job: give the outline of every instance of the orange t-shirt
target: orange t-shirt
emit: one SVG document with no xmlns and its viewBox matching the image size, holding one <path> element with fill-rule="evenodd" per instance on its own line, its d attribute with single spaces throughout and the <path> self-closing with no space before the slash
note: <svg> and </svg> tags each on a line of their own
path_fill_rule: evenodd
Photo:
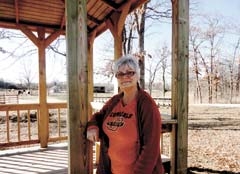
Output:
<svg viewBox="0 0 240 174">
<path fill-rule="evenodd" d="M 109 138 L 109 146 L 108 153 L 111 160 L 111 169 L 113 174 L 132 174 L 135 162 L 137 158 L 137 148 L 138 134 L 137 130 L 136 109 L 136 100 L 134 99 L 124 107 L 121 101 L 116 105 L 112 111 L 106 118 L 103 124 L 103 129 L 106 134 Z"/>
</svg>

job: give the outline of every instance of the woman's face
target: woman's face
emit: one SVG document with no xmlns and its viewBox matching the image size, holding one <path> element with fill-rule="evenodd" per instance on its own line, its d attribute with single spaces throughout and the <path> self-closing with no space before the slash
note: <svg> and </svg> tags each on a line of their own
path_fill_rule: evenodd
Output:
<svg viewBox="0 0 240 174">
<path fill-rule="evenodd" d="M 131 88 L 138 86 L 137 85 L 138 78 L 136 73 L 135 69 L 134 69 L 127 65 L 123 65 L 121 66 L 120 66 L 117 73 L 116 72 L 116 77 L 118 81 L 118 84 L 121 90 L 125 90 Z"/>
</svg>

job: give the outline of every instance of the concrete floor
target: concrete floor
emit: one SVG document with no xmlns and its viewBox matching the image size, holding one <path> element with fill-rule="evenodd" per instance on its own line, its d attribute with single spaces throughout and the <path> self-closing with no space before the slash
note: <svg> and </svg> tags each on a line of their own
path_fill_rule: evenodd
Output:
<svg viewBox="0 0 240 174">
<path fill-rule="evenodd" d="M 51 145 L 46 149 L 42 149 L 38 147 L 24 148 L 25 149 L 8 150 L 0 151 L 0 174 L 67 174 L 68 172 L 68 156 L 67 145 L 65 144 L 57 144 L 55 145 Z"/>
<path fill-rule="evenodd" d="M 22 148 L 7 150 L 1 150 L 0 153 L 0 174 L 68 174 L 68 156 L 67 143 L 61 143 L 59 144 L 55 144 L 49 145 L 47 149 L 40 148 L 39 146 L 27 148 Z M 95 172 L 95 168 L 93 172 L 94 174 Z M 93 157 L 95 160 L 95 155 Z"/>
</svg>

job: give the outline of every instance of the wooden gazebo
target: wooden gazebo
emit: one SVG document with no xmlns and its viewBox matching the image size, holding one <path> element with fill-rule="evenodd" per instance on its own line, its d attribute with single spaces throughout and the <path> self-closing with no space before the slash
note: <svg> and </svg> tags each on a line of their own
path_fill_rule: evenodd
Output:
<svg viewBox="0 0 240 174">
<path fill-rule="evenodd" d="M 48 121 L 46 75 L 46 61 L 45 50 L 55 39 L 61 35 L 66 35 L 67 44 L 68 100 L 67 104 L 68 112 L 68 129 L 69 173 L 91 173 L 89 162 L 91 160 L 88 155 L 91 150 L 89 143 L 84 137 L 83 134 L 88 117 L 91 113 L 90 103 L 93 99 L 93 43 L 95 38 L 108 29 L 111 31 L 114 39 L 114 58 L 116 59 L 122 55 L 122 31 L 125 20 L 128 14 L 148 0 L 45 0 L 0 0 L 0 27 L 5 28 L 21 30 L 38 48 L 39 60 L 39 120 L 40 123 L 39 132 L 40 145 L 45 148 L 48 144 Z M 189 17 L 189 0 L 172 0 L 172 10 L 173 12 L 172 25 L 172 109 L 171 118 L 177 120 L 177 125 L 172 128 L 172 139 L 173 145 L 171 150 L 173 155 L 171 163 L 171 173 L 187 173 L 187 128 L 188 106 L 188 39 Z"/>
</svg>

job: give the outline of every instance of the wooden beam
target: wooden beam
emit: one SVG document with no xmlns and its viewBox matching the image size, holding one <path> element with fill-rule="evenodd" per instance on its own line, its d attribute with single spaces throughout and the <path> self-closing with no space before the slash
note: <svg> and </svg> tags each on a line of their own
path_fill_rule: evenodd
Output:
<svg viewBox="0 0 240 174">
<path fill-rule="evenodd" d="M 91 33 L 96 31 L 97 36 L 99 35 L 108 28 L 109 28 L 106 23 L 108 22 L 106 21 L 102 23 L 96 27 L 91 29 L 90 33 L 88 34 L 92 34 Z M 150 0 L 131 0 L 126 2 L 129 3 L 131 2 L 131 6 L 129 12 L 129 13 L 136 9 L 137 8 L 141 5 L 147 2 L 148 1 Z M 112 16 L 116 15 L 115 13 L 117 13 L 121 12 L 124 8 L 124 3 L 122 3 L 121 6 L 119 6 L 117 10 L 116 8 L 114 13 L 114 10 L 113 11 L 111 14 Z"/>
<path fill-rule="evenodd" d="M 173 163 L 173 173 L 182 174 L 187 174 L 187 160 L 188 128 L 188 79 L 189 57 L 189 47 L 188 43 L 189 37 L 189 0 L 172 0 L 173 17 L 172 20 L 172 55 L 172 110 L 171 110 L 173 118 L 177 119 L 178 124 L 174 133 L 175 137 L 173 137 L 173 141 L 176 141 L 176 145 L 171 149 L 175 154 L 175 160 Z"/>
<path fill-rule="evenodd" d="M 129 12 L 131 5 L 132 2 L 130 1 L 124 5 L 122 9 L 123 9 L 122 11 L 117 13 L 113 13 L 113 14 L 106 22 L 107 27 L 108 27 L 112 34 L 114 39 L 114 60 L 116 60 L 122 56 L 122 32 L 123 28 L 126 18 L 129 13 Z M 118 93 L 118 88 L 117 81 L 115 78 L 113 82 L 114 84 L 114 93 Z"/>
<path fill-rule="evenodd" d="M 93 102 L 94 98 L 93 93 L 93 45 L 96 35 L 96 33 L 94 33 L 90 36 L 88 36 L 88 70 L 88 102 L 89 100 L 88 107 L 88 121 L 91 117 L 93 112 L 90 101 L 91 102 Z M 93 174 L 93 142 L 92 144 L 89 140 L 88 145 L 88 155 L 89 167 L 90 173 L 88 174 Z"/>
<path fill-rule="evenodd" d="M 125 21 L 129 13 L 131 5 L 131 1 L 127 2 L 129 3 L 124 4 L 124 6 L 119 19 L 118 20 L 118 25 L 115 27 L 119 28 L 118 33 L 118 35 L 122 35 L 123 25 L 124 27 Z"/>
<path fill-rule="evenodd" d="M 58 30 L 54 32 L 49 35 L 45 40 L 45 47 L 46 47 L 52 43 L 56 38 L 63 34 L 64 34 L 65 31 L 63 30 Z"/>
<path fill-rule="evenodd" d="M 126 18 L 129 13 L 130 5 L 131 7 L 131 2 L 129 1 L 128 3 L 124 4 L 124 7 L 122 11 L 118 13 L 114 13 L 106 22 L 107 26 L 110 30 L 112 34 L 115 37 L 117 37 L 123 34 L 122 33 L 123 28 Z"/>
<path fill-rule="evenodd" d="M 92 35 L 88 36 L 88 100 L 91 102 L 93 102 L 93 85 L 94 87 L 93 83 L 94 79 L 93 81 L 93 47 L 94 41 L 96 37 L 96 32 L 92 33 Z M 89 120 L 92 114 L 92 110 L 91 105 L 89 108 L 88 116 L 89 114 Z M 90 105 L 90 103 L 88 104 Z"/>
<path fill-rule="evenodd" d="M 84 135 L 85 130 L 88 119 L 88 87 L 88 71 L 87 48 L 87 19 L 86 4 L 86 0 L 66 0 L 67 23 L 66 27 L 67 31 L 66 35 L 67 41 L 67 54 L 68 88 L 68 140 L 69 162 L 68 173 L 77 173 L 86 174 L 90 173 L 88 156 L 87 151 L 88 153 L 88 143 Z"/>
<path fill-rule="evenodd" d="M 131 12 L 138 8 L 140 6 L 149 1 L 151 0 L 135 0 L 135 2 L 133 2 L 131 6 L 130 11 Z"/>
<path fill-rule="evenodd" d="M 30 30 L 26 27 L 23 25 L 18 25 L 18 28 L 32 41 L 37 47 L 39 45 L 39 41 L 37 37 L 33 34 L 31 30 Z"/>
</svg>

